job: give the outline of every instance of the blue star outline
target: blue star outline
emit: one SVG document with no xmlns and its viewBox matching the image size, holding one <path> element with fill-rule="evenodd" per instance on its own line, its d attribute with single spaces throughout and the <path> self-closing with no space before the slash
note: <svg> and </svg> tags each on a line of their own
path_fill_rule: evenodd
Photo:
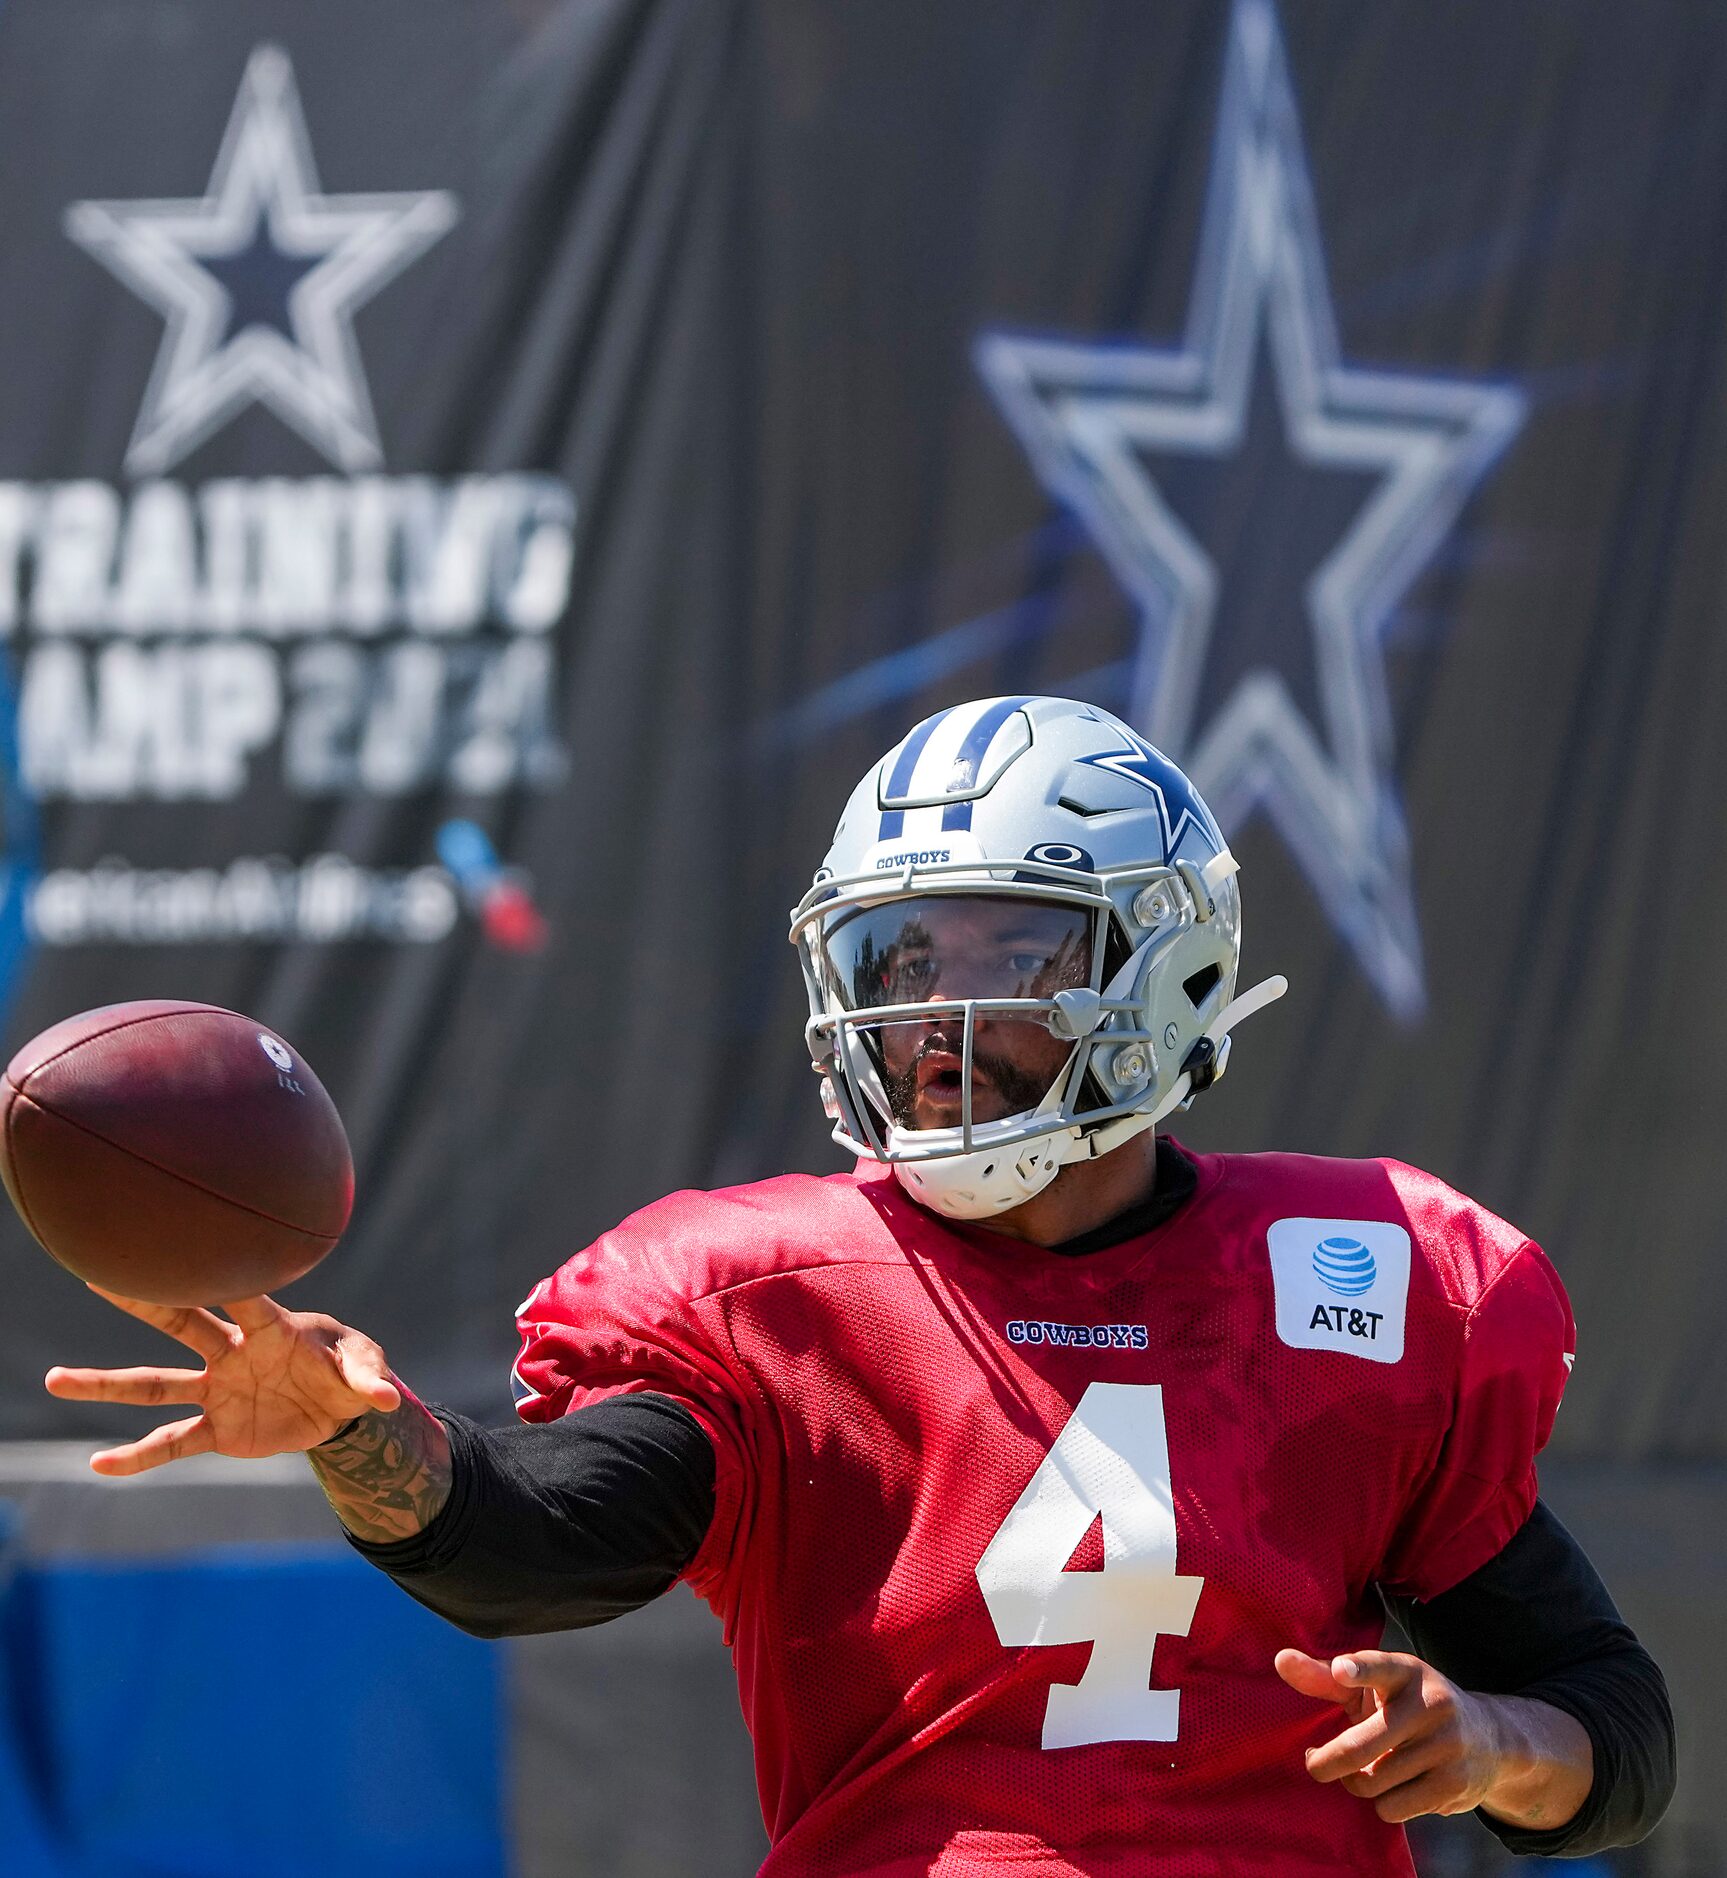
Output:
<svg viewBox="0 0 1727 1878">
<path fill-rule="evenodd" d="M 1409 1022 L 1423 1014 L 1426 994 L 1407 828 L 1394 776 L 1395 740 L 1383 662 L 1383 636 L 1401 598 L 1452 526 L 1467 496 L 1524 423 L 1527 402 L 1514 387 L 1344 366 L 1300 123 L 1273 0 L 1237 0 L 1232 9 L 1213 155 L 1185 337 L 1178 349 L 1107 345 L 990 332 L 977 341 L 976 363 L 1044 486 L 1079 517 L 1136 607 L 1140 622 L 1127 716 L 1184 766 L 1224 828 L 1236 830 L 1261 807 L 1297 859 L 1332 920 L 1392 1013 Z M 1308 581 L 1304 596 L 1322 705 L 1315 725 L 1271 666 L 1250 669 L 1204 724 L 1194 721 L 1217 609 L 1218 569 L 1168 501 L 1144 460 L 1149 452 L 1227 457 L 1242 447 L 1261 332 L 1266 335 L 1291 452 L 1312 466 L 1376 472 L 1379 482 Z"/>
</svg>

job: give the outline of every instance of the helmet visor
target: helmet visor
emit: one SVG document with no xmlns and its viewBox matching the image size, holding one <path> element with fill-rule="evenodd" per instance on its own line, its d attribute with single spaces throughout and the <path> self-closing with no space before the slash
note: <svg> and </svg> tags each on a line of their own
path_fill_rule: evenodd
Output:
<svg viewBox="0 0 1727 1878">
<path fill-rule="evenodd" d="M 847 1027 L 872 1059 L 894 1119 L 901 1127 L 925 1129 L 989 1122 L 1037 1108 L 1073 1057 L 1073 1043 L 1050 1032 L 1046 1011 L 988 1007 L 1004 1000 L 1051 1001 L 1060 990 L 1087 986 L 1091 981 L 1094 914 L 1089 909 L 1007 896 L 930 894 L 862 908 L 839 917 L 820 936 L 823 971 L 838 1009 L 855 1014 Z M 890 1007 L 894 1014 L 871 1020 L 866 1013 Z M 903 1007 L 928 1005 L 927 1014 L 911 1015 Z"/>
</svg>

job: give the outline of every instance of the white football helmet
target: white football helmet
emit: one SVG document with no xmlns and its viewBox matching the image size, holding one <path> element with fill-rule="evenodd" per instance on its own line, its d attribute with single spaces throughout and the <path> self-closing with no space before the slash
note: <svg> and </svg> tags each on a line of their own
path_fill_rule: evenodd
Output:
<svg viewBox="0 0 1727 1878">
<path fill-rule="evenodd" d="M 1185 1104 L 1225 1069 L 1231 1027 L 1288 988 L 1279 976 L 1235 997 L 1240 925 L 1235 862 L 1206 806 L 1180 770 L 1124 723 L 1097 707 L 1058 698 L 1006 697 L 950 708 L 922 721 L 861 782 L 845 808 L 828 855 L 790 921 L 811 1002 L 806 1036 L 839 1144 L 888 1163 L 914 1198 L 951 1218 L 982 1219 L 1032 1199 L 1066 1164 L 1107 1153 Z M 1014 1111 L 981 1121 L 972 1113 L 979 1086 Z M 1023 1026 L 1011 1057 L 990 1052 L 1008 1025 Z"/>
</svg>

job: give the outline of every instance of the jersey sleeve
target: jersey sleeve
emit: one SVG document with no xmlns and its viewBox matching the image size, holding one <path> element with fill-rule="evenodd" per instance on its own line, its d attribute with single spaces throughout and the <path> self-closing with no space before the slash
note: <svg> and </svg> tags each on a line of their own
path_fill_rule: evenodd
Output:
<svg viewBox="0 0 1727 1878">
<path fill-rule="evenodd" d="M 1465 1320 L 1452 1418 L 1433 1467 L 1421 1482 L 1389 1546 L 1377 1579 L 1394 1596 L 1428 1599 L 1447 1591 L 1499 1553 L 1528 1518 L 1537 1496 L 1535 1459 L 1550 1435 L 1573 1359 L 1575 1336 L 1571 1309 L 1560 1278 L 1539 1248 L 1525 1241 L 1492 1281 Z"/>
<path fill-rule="evenodd" d="M 714 1512 L 706 1537 L 682 1575 L 731 1627 L 759 1476 L 760 1412 L 756 1394 L 727 1356 L 716 1316 L 703 1310 L 705 1268 L 664 1235 L 637 1226 L 652 1210 L 603 1237 L 534 1288 L 517 1314 L 521 1345 L 512 1376 L 518 1416 L 528 1423 L 547 1423 L 590 1404 L 628 1393 L 656 1393 L 683 1405 L 714 1447 Z"/>
</svg>

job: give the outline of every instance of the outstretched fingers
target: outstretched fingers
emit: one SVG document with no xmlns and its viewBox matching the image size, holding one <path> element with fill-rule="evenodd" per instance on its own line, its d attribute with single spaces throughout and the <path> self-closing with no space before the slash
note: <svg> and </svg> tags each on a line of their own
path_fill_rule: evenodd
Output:
<svg viewBox="0 0 1727 1878">
<path fill-rule="evenodd" d="M 200 1415 L 161 1426 L 139 1440 L 93 1454 L 89 1462 L 92 1471 L 105 1476 L 125 1476 L 134 1475 L 182 1458 L 214 1451 L 215 1438 L 207 1421 Z"/>
<path fill-rule="evenodd" d="M 47 1372 L 44 1383 L 49 1394 L 65 1400 L 116 1402 L 139 1406 L 202 1403 L 207 1372 L 176 1368 L 142 1367 L 118 1369 L 72 1368 L 58 1365 Z"/>
<path fill-rule="evenodd" d="M 91 1283 L 91 1291 L 124 1312 L 163 1331 L 209 1362 L 231 1351 L 236 1341 L 235 1329 L 205 1309 L 153 1304 L 119 1295 Z"/>
</svg>

